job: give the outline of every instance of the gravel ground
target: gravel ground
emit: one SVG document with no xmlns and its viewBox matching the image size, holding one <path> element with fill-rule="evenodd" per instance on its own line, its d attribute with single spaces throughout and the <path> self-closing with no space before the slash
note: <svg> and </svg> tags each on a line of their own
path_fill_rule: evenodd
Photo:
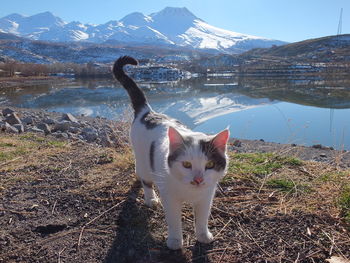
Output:
<svg viewBox="0 0 350 263">
<path fill-rule="evenodd" d="M 25 109 L 1 108 L 0 157 L 0 262 L 128 262 L 132 263 L 189 262 L 324 262 L 334 256 L 350 259 L 350 242 L 349 225 L 342 219 L 349 208 L 341 209 L 336 202 L 343 191 L 342 186 L 349 182 L 349 173 L 343 169 L 349 167 L 349 152 L 335 151 L 321 146 L 309 147 L 275 144 L 260 141 L 232 140 L 230 146 L 230 167 L 227 175 L 221 183 L 214 200 L 209 226 L 216 239 L 211 245 L 200 244 L 194 239 L 192 209 L 185 205 L 183 210 L 184 250 L 172 252 L 165 247 L 166 226 L 162 207 L 151 209 L 144 206 L 142 189 L 135 178 L 133 157 L 128 142 L 128 125 L 107 120 Z M 243 153 L 274 152 L 274 155 L 243 155 Z M 290 156 L 297 156 L 307 161 L 301 163 Z"/>
</svg>

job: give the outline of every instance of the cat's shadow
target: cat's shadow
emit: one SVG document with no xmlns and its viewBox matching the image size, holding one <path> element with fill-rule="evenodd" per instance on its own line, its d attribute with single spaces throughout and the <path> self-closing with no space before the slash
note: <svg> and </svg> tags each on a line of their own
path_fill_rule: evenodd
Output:
<svg viewBox="0 0 350 263">
<path fill-rule="evenodd" d="M 167 248 L 164 240 L 155 240 L 152 236 L 149 228 L 151 216 L 154 212 L 146 207 L 137 203 L 136 198 L 139 194 L 141 187 L 140 182 L 135 182 L 128 192 L 128 198 L 123 204 L 123 205 L 116 220 L 117 224 L 116 236 L 103 261 L 105 263 L 134 263 L 138 262 L 142 263 L 155 262 L 167 262 L 172 263 L 189 262 L 186 258 L 182 251 L 172 251 Z"/>
<path fill-rule="evenodd" d="M 192 250 L 192 263 L 210 263 L 211 261 L 208 256 L 208 254 L 207 252 L 213 249 L 213 244 L 202 244 L 198 242 L 196 242 L 194 246 L 191 250 Z"/>
</svg>

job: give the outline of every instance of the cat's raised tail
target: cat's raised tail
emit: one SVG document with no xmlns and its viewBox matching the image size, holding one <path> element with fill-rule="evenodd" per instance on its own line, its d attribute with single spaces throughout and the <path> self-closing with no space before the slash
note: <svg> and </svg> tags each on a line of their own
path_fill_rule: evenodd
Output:
<svg viewBox="0 0 350 263">
<path fill-rule="evenodd" d="M 138 65 L 138 61 L 135 59 L 131 57 L 127 56 L 122 56 L 115 61 L 113 68 L 113 73 L 115 77 L 123 86 L 126 89 L 131 100 L 132 105 L 135 113 L 135 118 L 139 112 L 145 107 L 149 107 L 147 100 L 144 93 L 143 92 L 137 85 L 132 78 L 129 77 L 124 71 L 123 67 L 128 64 L 134 65 Z"/>
</svg>

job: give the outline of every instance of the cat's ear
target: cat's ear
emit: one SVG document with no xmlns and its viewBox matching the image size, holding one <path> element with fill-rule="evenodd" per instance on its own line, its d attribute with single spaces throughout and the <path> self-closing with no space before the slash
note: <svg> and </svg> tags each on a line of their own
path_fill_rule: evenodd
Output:
<svg viewBox="0 0 350 263">
<path fill-rule="evenodd" d="M 224 152 L 226 151 L 226 147 L 230 134 L 229 129 L 225 129 L 219 133 L 212 139 L 212 143 L 214 146 L 216 148 Z"/>
<path fill-rule="evenodd" d="M 170 152 L 172 152 L 179 148 L 183 143 L 184 142 L 182 137 L 180 133 L 174 128 L 173 127 L 169 127 L 168 132 L 169 142 Z"/>
</svg>

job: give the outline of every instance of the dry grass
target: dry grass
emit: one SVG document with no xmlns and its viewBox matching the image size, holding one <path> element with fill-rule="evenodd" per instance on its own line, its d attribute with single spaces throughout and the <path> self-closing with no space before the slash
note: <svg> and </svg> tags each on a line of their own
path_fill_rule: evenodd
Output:
<svg viewBox="0 0 350 263">
<path fill-rule="evenodd" d="M 185 249 L 179 252 L 168 251 L 165 246 L 166 228 L 163 210 L 146 208 L 143 204 L 141 186 L 135 181 L 133 155 L 128 145 L 123 142 L 117 149 L 105 148 L 82 143 L 70 143 L 32 134 L 10 136 L 1 134 L 0 141 L 1 162 L 0 171 L 0 193 L 4 201 L 0 208 L 0 243 L 2 247 L 0 262 L 105 262 L 323 262 L 332 255 L 350 258 L 350 237 L 347 223 L 350 209 L 349 171 L 340 170 L 335 166 L 313 162 L 302 162 L 297 159 L 276 154 L 230 154 L 230 167 L 227 175 L 223 180 L 213 204 L 210 227 L 216 239 L 212 245 L 201 245 L 194 240 L 192 208 L 184 206 L 183 215 Z"/>
<path fill-rule="evenodd" d="M 328 213 L 335 217 L 339 216 L 343 213 L 339 203 L 339 199 L 350 185 L 350 170 L 343 170 L 325 163 L 315 162 L 303 162 L 295 158 L 289 157 L 282 157 L 278 155 L 270 153 L 261 154 L 252 153 L 248 154 L 231 154 L 231 161 L 229 171 L 222 183 L 239 180 L 248 181 L 252 188 L 259 189 L 258 193 L 269 193 L 269 195 L 278 196 L 280 202 L 270 208 L 275 208 L 285 213 L 290 213 L 295 210 L 316 214 Z M 342 202 L 346 205 L 347 207 L 347 201 Z"/>
<path fill-rule="evenodd" d="M 35 174 L 30 171 L 38 168 L 43 169 L 43 166 L 50 170 L 60 170 L 61 163 L 55 162 L 54 157 L 68 152 L 70 148 L 69 144 L 65 142 L 43 137 L 42 137 L 29 133 L 28 134 L 19 136 L 8 136 L 2 135 L 0 138 L 0 171 L 1 175 L 0 180 L 0 195 L 2 190 L 6 189 L 18 181 L 29 180 L 35 180 Z M 19 170 L 27 170 L 27 174 L 18 174 L 14 172 Z"/>
</svg>

